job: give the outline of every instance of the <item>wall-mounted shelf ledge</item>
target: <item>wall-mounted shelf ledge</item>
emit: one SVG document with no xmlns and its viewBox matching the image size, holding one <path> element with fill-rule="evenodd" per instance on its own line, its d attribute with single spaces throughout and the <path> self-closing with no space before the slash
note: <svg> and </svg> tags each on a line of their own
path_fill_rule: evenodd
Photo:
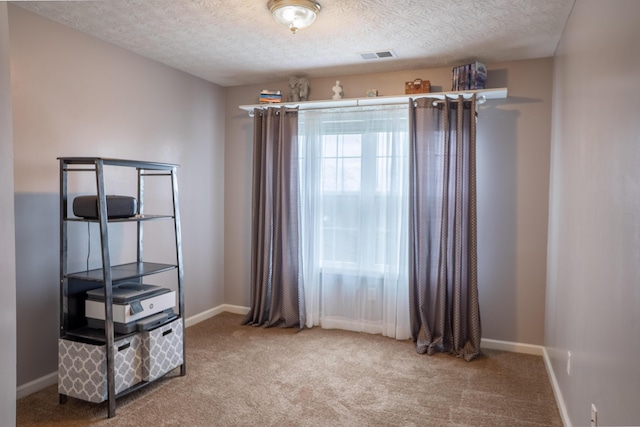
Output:
<svg viewBox="0 0 640 427">
<path fill-rule="evenodd" d="M 239 105 L 239 108 L 246 111 L 251 115 L 255 108 L 281 107 L 294 108 L 298 108 L 301 110 L 366 106 L 381 105 L 393 105 L 406 103 L 411 99 L 423 98 L 444 99 L 445 97 L 454 98 L 461 96 L 469 99 L 474 93 L 481 102 L 491 99 L 502 99 L 507 98 L 508 94 L 507 88 L 497 88 L 493 89 L 489 89 L 462 91 L 427 93 L 396 96 L 383 96 L 334 100 L 306 101 L 294 103 L 288 102 L 269 104 Z"/>
</svg>

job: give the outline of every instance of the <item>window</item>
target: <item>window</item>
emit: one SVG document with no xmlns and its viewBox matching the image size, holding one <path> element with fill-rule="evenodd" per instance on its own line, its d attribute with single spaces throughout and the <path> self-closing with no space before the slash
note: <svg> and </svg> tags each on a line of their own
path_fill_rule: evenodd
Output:
<svg viewBox="0 0 640 427">
<path fill-rule="evenodd" d="M 320 239 L 318 261 L 320 268 L 335 270 L 362 270 L 371 274 L 384 272 L 390 262 L 386 254 L 393 231 L 397 224 L 389 223 L 389 206 L 399 207 L 403 203 L 396 187 L 402 180 L 402 165 L 406 160 L 408 137 L 407 115 L 373 118 L 366 112 L 342 112 L 338 115 L 329 113 L 301 114 L 299 135 L 301 159 L 302 194 L 306 194 L 304 181 L 314 174 L 318 182 L 314 215 L 319 219 L 318 233 L 313 238 Z M 313 155 L 317 156 L 316 161 L 306 162 Z M 310 170 L 310 165 L 317 164 L 317 170 Z M 317 144 L 310 149 L 306 144 Z M 311 127 L 317 132 L 309 132 Z"/>
<path fill-rule="evenodd" d="M 408 110 L 406 106 L 352 109 L 305 111 L 299 113 L 300 197 L 301 204 L 302 258 L 307 308 L 307 324 L 391 335 L 395 330 L 395 309 L 400 294 L 405 293 L 407 288 L 408 162 Z"/>
</svg>

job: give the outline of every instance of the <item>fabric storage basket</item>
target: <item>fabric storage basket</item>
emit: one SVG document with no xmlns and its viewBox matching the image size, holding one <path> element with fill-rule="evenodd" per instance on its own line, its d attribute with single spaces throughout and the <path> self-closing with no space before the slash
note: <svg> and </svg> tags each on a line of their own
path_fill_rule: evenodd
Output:
<svg viewBox="0 0 640 427">
<path fill-rule="evenodd" d="M 59 346 L 58 393 L 92 402 L 99 403 L 105 401 L 108 397 L 106 355 L 106 345 L 89 344 L 60 338 Z M 142 341 L 140 336 L 134 335 L 114 342 L 115 352 L 114 366 L 115 380 L 115 390 L 117 394 L 142 381 L 142 362 L 141 355 Z"/>
<path fill-rule="evenodd" d="M 180 318 L 150 331 L 141 332 L 143 342 L 142 349 L 143 361 L 142 378 L 146 381 L 151 381 L 156 379 L 177 367 L 183 364 L 183 326 L 182 319 Z"/>
</svg>

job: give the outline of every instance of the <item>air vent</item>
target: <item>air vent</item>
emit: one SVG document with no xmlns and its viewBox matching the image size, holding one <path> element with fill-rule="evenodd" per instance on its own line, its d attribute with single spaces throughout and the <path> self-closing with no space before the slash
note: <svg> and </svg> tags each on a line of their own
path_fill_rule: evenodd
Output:
<svg viewBox="0 0 640 427">
<path fill-rule="evenodd" d="M 384 50 L 386 51 L 371 52 L 359 53 L 363 60 L 368 60 L 383 59 L 394 58 L 398 56 L 391 50 Z"/>
</svg>

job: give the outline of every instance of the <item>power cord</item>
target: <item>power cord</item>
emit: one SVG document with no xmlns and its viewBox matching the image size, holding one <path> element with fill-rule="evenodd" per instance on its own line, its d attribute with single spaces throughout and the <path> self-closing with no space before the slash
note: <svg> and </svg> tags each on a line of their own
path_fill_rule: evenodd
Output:
<svg viewBox="0 0 640 427">
<path fill-rule="evenodd" d="M 91 237 L 90 222 L 87 222 L 88 232 L 88 250 L 86 262 L 86 270 L 89 271 L 89 262 L 91 251 Z"/>
</svg>

